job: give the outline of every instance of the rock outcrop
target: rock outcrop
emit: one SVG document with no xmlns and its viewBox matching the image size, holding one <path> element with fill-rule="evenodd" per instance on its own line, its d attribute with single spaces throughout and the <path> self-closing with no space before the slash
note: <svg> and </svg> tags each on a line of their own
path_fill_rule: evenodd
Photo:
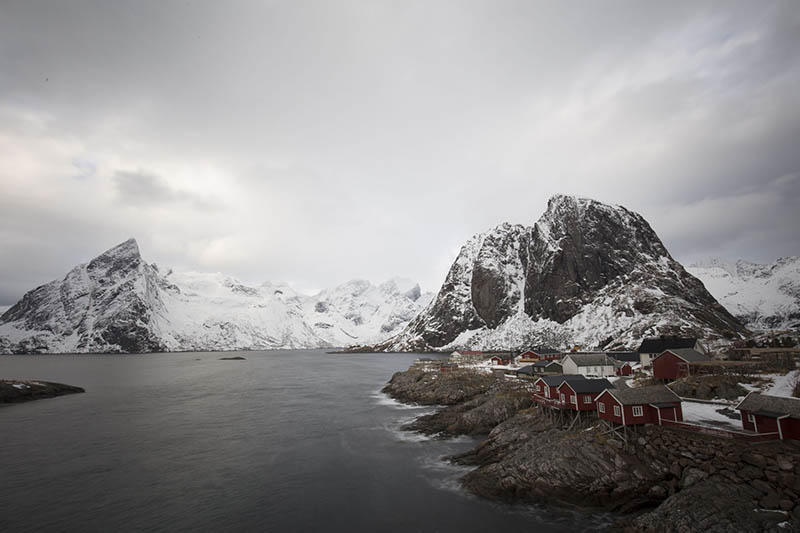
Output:
<svg viewBox="0 0 800 533">
<path fill-rule="evenodd" d="M 377 347 L 389 351 L 447 349 L 464 346 L 487 349 L 500 348 L 508 349 L 555 342 L 565 345 L 570 342 L 601 348 L 632 348 L 642 337 L 663 334 L 683 334 L 707 339 L 734 338 L 746 333 L 742 324 L 714 299 L 700 282 L 672 258 L 654 231 L 643 217 L 622 207 L 566 196 L 555 196 L 549 201 L 547 210 L 533 227 L 503 224 L 468 241 L 459 253 L 433 303 L 411 322 L 403 332 Z"/>
<path fill-rule="evenodd" d="M 381 391 L 402 402 L 424 405 L 454 405 L 464 402 L 487 392 L 496 381 L 490 376 L 461 371 L 453 372 L 428 372 L 413 367 L 406 371 L 395 373 L 389 382 Z"/>
<path fill-rule="evenodd" d="M 656 426 L 645 426 L 628 431 L 626 441 L 590 415 L 576 428 L 566 429 L 524 400 L 525 382 L 501 382 L 469 388 L 462 400 L 431 415 L 422 416 L 407 427 L 429 434 L 452 435 L 489 433 L 487 439 L 470 451 L 451 458 L 454 463 L 476 467 L 462 478 L 463 486 L 480 497 L 511 503 L 560 503 L 575 507 L 607 510 L 620 514 L 613 530 L 687 533 L 700 530 L 712 532 L 743 531 L 800 531 L 800 448 L 793 442 L 746 443 Z M 457 383 L 470 383 L 465 370 L 458 379 L 445 373 L 424 372 L 414 368 L 394 375 L 386 391 L 440 404 L 438 399 L 453 400 L 450 390 L 458 389 Z"/>
<path fill-rule="evenodd" d="M 506 381 L 496 381 L 488 391 L 460 404 L 446 407 L 432 414 L 421 416 L 404 428 L 405 429 L 431 435 L 447 436 L 468 435 L 475 436 L 488 434 L 494 427 L 516 415 L 520 411 L 530 407 L 532 403 L 530 390 L 526 386 Z"/>
<path fill-rule="evenodd" d="M 81 393 L 86 392 L 83 388 L 59 383 L 40 381 L 20 381 L 0 380 L 0 403 L 18 403 L 70 394 Z"/>
</svg>

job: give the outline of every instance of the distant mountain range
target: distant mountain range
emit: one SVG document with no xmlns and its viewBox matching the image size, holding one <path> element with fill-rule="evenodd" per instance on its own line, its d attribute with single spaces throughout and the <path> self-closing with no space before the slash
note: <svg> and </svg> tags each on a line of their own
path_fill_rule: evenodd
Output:
<svg viewBox="0 0 800 533">
<path fill-rule="evenodd" d="M 751 329 L 800 327 L 800 258 L 782 259 L 771 265 L 713 260 L 686 268 L 672 258 L 645 218 L 627 208 L 559 194 L 549 200 L 547 210 L 533 226 L 503 224 L 471 238 L 462 248 L 437 295 L 422 292 L 416 283 L 397 278 L 378 285 L 357 279 L 312 296 L 299 294 L 287 284 L 269 282 L 252 287 L 224 274 L 162 271 L 144 261 L 133 238 L 72 269 L 63 280 L 56 280 L 30 291 L 17 304 L 0 312 L 0 353 L 133 352 L 334 347 L 359 345 L 368 349 L 394 351 L 524 348 L 540 344 L 562 347 L 576 344 L 589 349 L 635 348 L 643 337 L 665 334 L 679 334 L 713 340 L 742 338 Z"/>
<path fill-rule="evenodd" d="M 749 328 L 754 330 L 775 329 L 800 329 L 800 257 L 780 258 L 772 264 L 760 264 L 744 261 L 733 262 L 715 259 L 690 265 L 687 270 L 701 280 L 712 295 Z"/>
<path fill-rule="evenodd" d="M 64 279 L 50 282 L 27 293 L 23 299 L 0 315 L 0 353 L 146 352 L 167 351 L 334 347 L 362 343 L 377 342 L 397 333 L 430 302 L 432 295 L 421 293 L 419 286 L 407 280 L 393 279 L 377 286 L 363 280 L 355 280 L 312 296 L 300 295 L 285 283 L 266 283 L 256 286 L 248 286 L 229 276 L 209 273 L 160 271 L 156 266 L 145 262 L 133 238 L 99 255 L 88 263 L 74 267 Z"/>
<path fill-rule="evenodd" d="M 478 349 L 498 349 L 521 348 L 538 344 L 566 346 L 574 343 L 587 348 L 635 348 L 643 337 L 662 334 L 680 334 L 708 339 L 739 338 L 747 333 L 743 324 L 716 301 L 699 280 L 672 258 L 654 231 L 643 217 L 623 207 L 604 204 L 594 200 L 558 195 L 549 200 L 547 210 L 533 226 L 504 224 L 470 239 L 462 248 L 434 301 L 399 334 L 374 348 L 387 351 L 444 350 L 466 347 Z"/>
</svg>

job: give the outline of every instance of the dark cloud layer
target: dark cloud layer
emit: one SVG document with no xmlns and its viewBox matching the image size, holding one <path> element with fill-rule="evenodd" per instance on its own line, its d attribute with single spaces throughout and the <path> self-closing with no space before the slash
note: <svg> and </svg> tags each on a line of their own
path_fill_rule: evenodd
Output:
<svg viewBox="0 0 800 533">
<path fill-rule="evenodd" d="M 15 0 L 0 3 L 0 304 L 12 303 L 31 287 L 64 274 L 70 267 L 133 235 L 148 259 L 179 268 L 224 271 L 251 281 L 290 280 L 303 290 L 326 286 L 354 277 L 383 278 L 397 274 L 417 278 L 428 289 L 436 289 L 461 244 L 473 234 L 505 221 L 533 224 L 553 192 L 575 194 L 624 205 L 646 216 L 676 258 L 686 262 L 710 256 L 767 261 L 800 253 L 800 150 L 800 9 L 796 2 L 627 2 L 579 3 L 514 1 L 426 2 L 70 2 Z"/>
</svg>

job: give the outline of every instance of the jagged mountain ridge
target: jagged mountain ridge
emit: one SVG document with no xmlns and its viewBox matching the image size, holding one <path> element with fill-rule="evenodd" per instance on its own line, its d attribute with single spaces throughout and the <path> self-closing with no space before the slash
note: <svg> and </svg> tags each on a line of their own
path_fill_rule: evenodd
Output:
<svg viewBox="0 0 800 533">
<path fill-rule="evenodd" d="M 533 227 L 505 223 L 470 239 L 462 248 L 433 303 L 411 322 L 402 333 L 375 348 L 392 351 L 421 350 L 447 350 L 452 348 L 507 349 L 543 342 L 605 348 L 632 347 L 641 337 L 660 334 L 683 333 L 707 338 L 736 337 L 747 332 L 742 324 L 714 299 L 701 283 L 672 258 L 644 217 L 623 207 L 604 204 L 593 200 L 557 195 L 549 200 L 547 210 Z"/>
<path fill-rule="evenodd" d="M 781 258 L 770 264 L 762 264 L 745 261 L 726 261 L 718 258 L 696 263 L 686 269 L 704 282 L 707 289 L 734 315 L 750 328 L 756 330 L 779 329 L 800 329 L 800 257 Z"/>
<path fill-rule="evenodd" d="M 144 262 L 135 239 L 130 239 L 85 264 L 74 267 L 64 279 L 52 281 L 29 292 L 16 304 L 0 315 L 0 353 L 83 353 L 333 347 L 366 342 L 378 342 L 399 332 L 432 298 L 432 294 L 422 294 L 417 284 L 396 278 L 378 286 L 363 280 L 355 280 L 312 296 L 300 295 L 287 284 L 268 282 L 258 286 L 248 286 L 231 277 L 216 273 L 159 271 L 158 267 Z"/>
</svg>

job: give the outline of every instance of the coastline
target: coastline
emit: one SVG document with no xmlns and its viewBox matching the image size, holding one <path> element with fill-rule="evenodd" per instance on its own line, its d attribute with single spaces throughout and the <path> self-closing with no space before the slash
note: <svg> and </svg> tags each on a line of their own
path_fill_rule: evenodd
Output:
<svg viewBox="0 0 800 533">
<path fill-rule="evenodd" d="M 511 504 L 546 503 L 593 511 L 602 510 L 620 514 L 612 529 L 627 531 L 755 531 L 800 530 L 800 447 L 796 443 L 776 442 L 757 444 L 735 442 L 658 426 L 644 426 L 625 442 L 596 419 L 572 429 L 562 429 L 519 396 L 525 385 L 502 379 L 491 384 L 454 373 L 425 372 L 413 367 L 394 375 L 382 392 L 397 400 L 420 404 L 438 404 L 446 406 L 407 425 L 406 429 L 426 434 L 487 436 L 473 450 L 448 458 L 452 463 L 474 468 L 459 479 L 463 487 L 479 497 Z"/>
<path fill-rule="evenodd" d="M 61 396 L 70 394 L 85 393 L 83 388 L 65 384 L 43 381 L 0 380 L 0 404 L 5 404 L 20 403 Z"/>
</svg>

